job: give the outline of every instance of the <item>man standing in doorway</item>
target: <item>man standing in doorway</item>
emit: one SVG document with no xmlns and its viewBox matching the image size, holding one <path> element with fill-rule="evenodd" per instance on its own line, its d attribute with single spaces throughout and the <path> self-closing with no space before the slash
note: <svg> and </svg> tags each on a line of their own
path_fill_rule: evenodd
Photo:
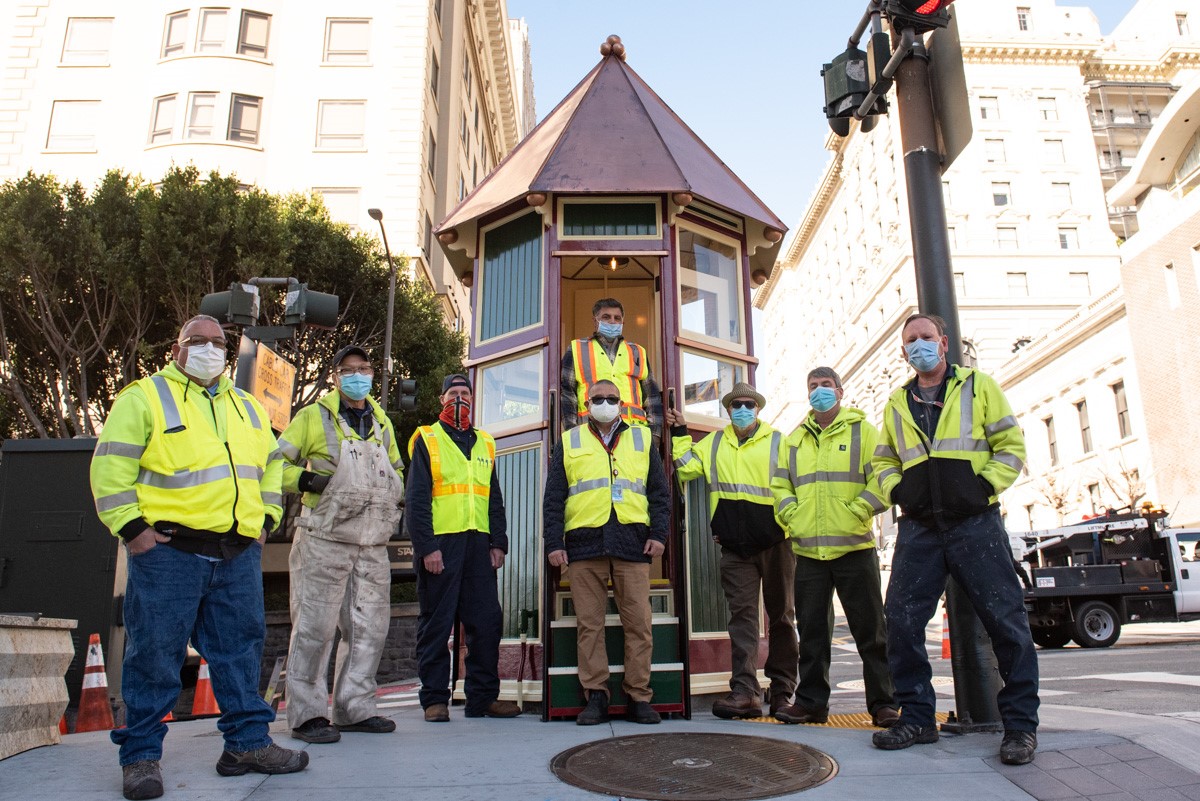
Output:
<svg viewBox="0 0 1200 801">
<path fill-rule="evenodd" d="M 1033 762 L 1037 745 L 1038 667 L 1018 577 L 996 497 L 1019 476 L 1026 452 L 1022 433 L 1000 386 L 983 372 L 946 363 L 947 338 L 943 321 L 934 315 L 914 314 L 902 326 L 902 353 L 917 375 L 892 394 L 885 409 L 884 430 L 873 463 L 883 495 L 902 510 L 886 605 L 889 662 L 902 718 L 888 730 L 873 734 L 874 746 L 889 751 L 937 741 L 934 694 L 925 642 L 925 630 L 950 575 L 963 589 L 990 636 L 1004 685 L 996 697 L 1005 730 L 999 756 L 1006 765 Z"/>
<path fill-rule="evenodd" d="M 627 720 L 643 724 L 658 724 L 662 718 L 650 705 L 652 649 L 650 590 L 650 562 L 664 552 L 669 522 L 669 493 L 661 458 L 645 426 L 632 426 L 620 417 L 621 398 L 615 383 L 604 378 L 588 386 L 587 423 L 567 430 L 551 455 L 544 498 L 544 550 L 552 567 L 569 567 L 571 597 L 576 611 L 579 679 L 586 698 L 586 707 L 577 717 L 578 725 L 595 725 L 609 720 L 609 660 L 605 644 L 605 619 L 610 578 L 624 633 L 624 682 Z"/>
<path fill-rule="evenodd" d="M 504 503 L 495 469 L 496 453 L 494 438 L 472 426 L 472 387 L 466 375 L 454 374 L 443 379 L 442 412 L 436 423 L 418 428 L 409 441 L 410 464 L 406 498 L 407 525 L 414 548 L 419 608 L 416 649 L 421 687 L 419 696 L 426 722 L 449 722 L 451 655 L 446 645 L 458 618 L 465 630 L 467 651 L 465 688 L 467 717 L 511 718 L 521 713 L 515 702 L 499 700 L 498 659 L 503 620 L 498 594 L 496 573 L 504 564 L 508 543 Z"/>
<path fill-rule="evenodd" d="M 843 391 L 839 375 L 830 367 L 817 367 L 807 375 L 811 412 L 788 439 L 773 484 L 779 521 L 787 527 L 795 557 L 795 589 L 800 639 L 798 681 L 795 704 L 777 711 L 774 717 L 787 723 L 826 723 L 829 711 L 833 595 L 836 590 L 862 662 L 867 705 L 874 725 L 887 728 L 898 720 L 886 655 L 886 641 L 879 567 L 870 520 L 884 509 L 871 464 L 879 433 L 858 409 L 841 406 Z"/>
<path fill-rule="evenodd" d="M 560 418 L 562 431 L 586 423 L 588 387 L 601 380 L 611 381 L 617 388 L 621 401 L 620 416 L 628 425 L 648 425 L 656 437 L 661 434 L 663 411 L 661 392 L 650 370 L 645 348 L 623 338 L 623 305 L 615 298 L 602 298 L 595 303 L 592 311 L 597 330 L 592 337 L 573 341 L 561 360 L 560 371 Z"/>
<path fill-rule="evenodd" d="M 395 722 L 376 714 L 376 676 L 390 622 L 390 564 L 385 543 L 397 532 L 403 495 L 402 464 L 392 425 L 381 407 L 369 396 L 374 372 L 364 348 L 349 345 L 335 354 L 330 367 L 338 388 L 298 412 L 278 442 L 285 461 L 284 490 L 304 492 L 303 507 L 289 557 L 292 633 L 287 672 L 287 711 L 293 737 L 313 744 L 339 741 L 342 732 L 387 733 L 395 730 Z M 334 684 L 333 711 L 330 719 L 327 671 L 335 630 L 341 633 Z"/>
<path fill-rule="evenodd" d="M 720 568 L 721 582 L 729 610 L 728 629 L 731 647 L 730 694 L 712 704 L 713 715 L 723 718 L 754 718 L 762 716 L 762 689 L 757 677 L 760 621 L 760 591 L 768 618 L 768 655 L 763 669 L 769 681 L 769 711 L 773 715 L 790 704 L 796 687 L 798 656 L 793 588 L 795 561 L 784 531 L 775 520 L 771 483 L 782 453 L 782 434 L 757 418 L 766 399 L 749 384 L 739 382 L 721 400 L 731 419 L 730 425 L 693 444 L 682 412 L 668 408 L 665 413 L 672 435 L 672 454 L 676 475 L 680 482 L 703 478 L 708 488 L 710 525 L 713 538 L 721 547 Z"/>
</svg>

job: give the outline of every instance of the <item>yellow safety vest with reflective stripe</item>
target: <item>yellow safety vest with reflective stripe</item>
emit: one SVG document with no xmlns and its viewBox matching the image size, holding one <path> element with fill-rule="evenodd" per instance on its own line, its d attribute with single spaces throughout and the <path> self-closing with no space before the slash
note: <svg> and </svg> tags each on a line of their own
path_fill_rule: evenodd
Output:
<svg viewBox="0 0 1200 801">
<path fill-rule="evenodd" d="M 683 482 L 704 476 L 708 485 L 711 520 L 721 499 L 738 500 L 767 505 L 774 504 L 771 486 L 772 476 L 779 464 L 782 434 L 767 424 L 760 422 L 756 430 L 745 443 L 739 445 L 736 432 L 731 425 L 720 431 L 711 433 L 697 443 L 692 443 L 690 437 L 680 436 L 672 438 L 672 456 L 677 478 Z"/>
<path fill-rule="evenodd" d="M 464 456 L 462 451 L 440 425 L 420 426 L 410 439 L 408 448 L 410 459 L 418 436 L 424 441 L 429 455 L 432 481 L 432 514 L 434 534 L 439 535 L 471 531 L 490 533 L 489 507 L 492 476 L 495 464 L 496 448 L 494 439 L 484 431 L 476 429 L 476 439 L 469 460 Z"/>
<path fill-rule="evenodd" d="M 617 386 L 621 403 L 621 417 L 629 425 L 648 425 L 648 419 L 645 411 L 641 383 L 648 375 L 648 362 L 645 349 L 641 346 L 622 339 L 617 348 L 615 359 L 611 360 L 598 340 L 594 337 L 571 341 L 571 350 L 575 371 L 578 413 L 582 418 L 587 415 L 585 403 L 588 397 L 588 388 L 597 381 L 608 380 Z"/>
<path fill-rule="evenodd" d="M 563 458 L 568 489 L 564 518 L 564 532 L 582 528 L 600 528 L 608 522 L 614 509 L 618 520 L 624 524 L 650 524 L 647 484 L 650 466 L 651 435 L 647 428 L 632 426 L 617 434 L 616 445 L 610 453 L 588 425 L 571 428 L 563 437 Z"/>
<path fill-rule="evenodd" d="M 988 503 L 995 503 L 998 495 L 1015 481 L 1024 465 L 1025 447 L 1023 435 L 1007 400 L 996 381 L 989 376 L 974 369 L 955 366 L 953 375 L 948 379 L 944 403 L 932 442 L 914 421 L 908 403 L 907 385 L 893 392 L 885 409 L 883 434 L 873 461 L 883 497 L 890 500 L 892 491 L 899 482 L 903 471 L 932 458 L 949 458 L 969 461 L 975 473 L 988 481 L 995 491 Z"/>
<path fill-rule="evenodd" d="M 776 519 L 788 533 L 794 553 L 811 559 L 832 560 L 851 552 L 875 547 L 871 519 L 886 508 L 873 477 L 872 459 L 879 437 L 878 431 L 857 408 L 843 407 L 829 426 L 822 431 L 811 413 L 788 438 L 773 484 L 776 502 Z"/>
</svg>

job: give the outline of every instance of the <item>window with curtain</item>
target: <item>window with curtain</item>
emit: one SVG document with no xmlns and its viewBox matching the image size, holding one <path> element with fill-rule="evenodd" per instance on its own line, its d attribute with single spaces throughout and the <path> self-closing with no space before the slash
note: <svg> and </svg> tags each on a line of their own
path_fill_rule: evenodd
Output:
<svg viewBox="0 0 1200 801">
<path fill-rule="evenodd" d="M 540 215 L 532 211 L 488 230 L 484 234 L 476 315 L 480 342 L 485 342 L 542 323 L 543 276 L 542 255 L 542 221 Z"/>
</svg>

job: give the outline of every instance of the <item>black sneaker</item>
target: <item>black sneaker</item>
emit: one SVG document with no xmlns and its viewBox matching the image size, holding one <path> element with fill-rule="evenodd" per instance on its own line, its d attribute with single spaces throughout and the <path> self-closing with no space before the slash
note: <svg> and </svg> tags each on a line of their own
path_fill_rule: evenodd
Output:
<svg viewBox="0 0 1200 801">
<path fill-rule="evenodd" d="M 342 732 L 356 732 L 378 734 L 394 732 L 396 726 L 395 722 L 387 718 L 380 716 L 373 716 L 356 723 L 350 724 L 336 724 L 336 730 Z"/>
<path fill-rule="evenodd" d="M 897 750 L 907 748 L 915 744 L 928 744 L 938 742 L 939 736 L 936 725 L 922 726 L 901 722 L 893 725 L 885 730 L 873 733 L 872 742 L 875 747 L 884 750 Z"/>
<path fill-rule="evenodd" d="M 1034 760 L 1037 746 L 1037 738 L 1034 732 L 1006 730 L 1004 734 L 1000 749 L 1000 756 L 1002 763 L 1012 765 L 1028 764 Z"/>
<path fill-rule="evenodd" d="M 223 776 L 240 776 L 250 771 L 266 774 L 286 774 L 300 771 L 307 767 L 310 758 L 305 751 L 285 749 L 271 742 L 268 746 L 253 751 L 241 752 L 224 751 L 216 765 L 217 772 Z"/>
<path fill-rule="evenodd" d="M 143 760 L 123 766 L 123 792 L 124 798 L 134 801 L 157 798 L 162 796 L 164 792 L 159 762 L 158 760 Z"/>
<path fill-rule="evenodd" d="M 607 695 L 600 691 L 591 691 L 588 698 L 588 702 L 585 708 L 577 717 L 576 721 L 577 725 L 595 725 L 609 721 L 609 701 Z"/>
<path fill-rule="evenodd" d="M 658 712 L 653 709 L 649 702 L 645 701 L 628 701 L 626 708 L 626 720 L 640 724 L 659 724 L 661 721 L 661 717 Z"/>
<path fill-rule="evenodd" d="M 341 736 L 339 731 L 339 727 L 335 728 L 326 717 L 317 717 L 308 720 L 290 731 L 292 737 L 309 743 L 322 744 L 338 742 Z"/>
</svg>

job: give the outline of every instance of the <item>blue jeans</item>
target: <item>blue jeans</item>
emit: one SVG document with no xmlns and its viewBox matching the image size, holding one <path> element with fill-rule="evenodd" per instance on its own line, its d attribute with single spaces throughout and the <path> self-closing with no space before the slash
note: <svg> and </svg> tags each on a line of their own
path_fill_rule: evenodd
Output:
<svg viewBox="0 0 1200 801">
<path fill-rule="evenodd" d="M 126 727 L 112 731 L 110 739 L 120 747 L 120 765 L 161 758 L 167 727 L 162 720 L 178 701 L 181 687 L 180 676 L 189 639 L 209 664 L 213 693 L 223 713 L 217 724 L 224 737 L 226 750 L 242 752 L 259 749 L 272 743 L 267 730 L 276 715 L 258 692 L 265 627 L 261 570 L 261 545 L 253 544 L 233 559 L 214 562 L 161 544 L 142 554 L 129 557 L 124 613 L 126 644 L 123 664 L 122 693 L 126 708 Z"/>
<path fill-rule="evenodd" d="M 932 686 L 925 632 L 950 574 L 964 590 L 990 637 L 1004 684 L 996 699 L 1005 730 L 1036 731 L 1038 724 L 1038 666 L 1023 600 L 1023 592 L 998 507 L 994 507 L 944 531 L 933 530 L 906 518 L 901 518 L 886 603 L 888 661 L 895 687 L 895 700 L 902 708 L 902 722 L 923 726 L 933 726 L 936 700 Z"/>
</svg>

